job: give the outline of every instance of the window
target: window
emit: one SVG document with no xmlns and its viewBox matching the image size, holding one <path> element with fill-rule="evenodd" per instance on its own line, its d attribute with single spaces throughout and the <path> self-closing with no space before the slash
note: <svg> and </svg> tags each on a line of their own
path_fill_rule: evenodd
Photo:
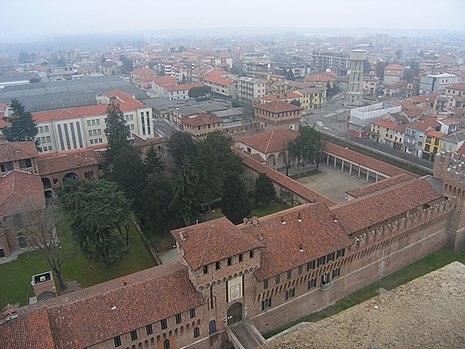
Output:
<svg viewBox="0 0 465 349">
<path fill-rule="evenodd" d="M 328 262 L 335 259 L 335 254 L 334 252 L 330 254 L 328 254 L 326 259 Z"/>
<path fill-rule="evenodd" d="M 32 167 L 32 163 L 31 159 L 21 159 L 23 160 L 19 160 L 19 167 L 22 168 L 27 168 Z"/>
<path fill-rule="evenodd" d="M 167 328 L 167 321 L 166 319 L 162 319 L 160 323 L 161 324 L 161 328 L 162 330 Z"/>
<path fill-rule="evenodd" d="M 286 298 L 284 299 L 288 300 L 287 299 L 295 297 L 295 287 L 292 288 L 286 291 Z"/>
<path fill-rule="evenodd" d="M 280 275 L 279 275 L 275 277 L 275 283 L 278 284 L 280 283 Z"/>
<path fill-rule="evenodd" d="M 254 252 L 252 249 L 249 253 L 249 257 L 252 258 L 254 258 Z"/>
<path fill-rule="evenodd" d="M 332 277 L 333 279 L 339 276 L 340 276 L 340 268 L 337 268 L 333 270 L 332 273 Z"/>
<path fill-rule="evenodd" d="M 175 315 L 176 324 L 178 324 L 182 322 L 182 317 L 181 313 Z"/>
<path fill-rule="evenodd" d="M 271 298 L 267 298 L 262 301 L 262 310 L 265 310 L 271 307 L 272 305 L 271 301 L 273 300 Z"/>
<path fill-rule="evenodd" d="M 196 312 L 195 308 L 192 308 L 189 310 L 190 318 L 194 318 L 196 316 Z"/>
<path fill-rule="evenodd" d="M 215 265 L 216 270 L 219 270 L 220 268 L 220 262 L 216 262 Z"/>
<path fill-rule="evenodd" d="M 314 279 L 310 279 L 308 282 L 308 289 L 311 289 L 316 287 L 316 282 L 317 282 L 316 278 L 312 278 Z"/>
<path fill-rule="evenodd" d="M 287 271 L 287 279 L 291 279 L 292 275 L 292 270 L 288 270 L 290 271 Z"/>
<path fill-rule="evenodd" d="M 243 255 L 241 252 L 239 255 L 239 262 L 242 262 L 243 260 Z"/>
<path fill-rule="evenodd" d="M 207 274 L 208 272 L 208 266 L 204 266 L 203 269 L 203 274 Z"/>
<path fill-rule="evenodd" d="M 217 332 L 217 329 L 216 322 L 217 321 L 213 320 L 211 322 L 210 320 L 209 327 L 209 335 L 211 335 Z"/>
<path fill-rule="evenodd" d="M 134 341 L 138 339 L 137 330 L 134 330 L 130 332 L 130 336 L 132 341 Z"/>
<path fill-rule="evenodd" d="M 337 259 L 343 257 L 345 254 L 345 249 L 340 249 L 342 250 L 338 250 L 336 254 L 336 257 Z"/>
<path fill-rule="evenodd" d="M 84 176 L 86 179 L 90 179 L 93 178 L 94 174 L 93 176 L 93 171 L 86 171 L 85 173 L 84 171 Z"/>
<path fill-rule="evenodd" d="M 312 262 L 308 262 L 307 265 L 307 271 L 311 270 L 315 268 L 315 261 L 310 261 Z"/>
<path fill-rule="evenodd" d="M 113 338 L 114 340 L 114 346 L 117 347 L 121 346 L 122 345 L 121 338 L 120 336 L 117 336 Z"/>
<path fill-rule="evenodd" d="M 229 267 L 232 263 L 232 259 L 230 256 L 227 260 L 227 264 Z"/>
<path fill-rule="evenodd" d="M 302 274 L 303 268 L 303 266 L 302 265 L 298 267 L 298 273 L 299 275 Z"/>
<path fill-rule="evenodd" d="M 200 331 L 199 327 L 195 327 L 197 328 L 194 328 L 194 338 L 199 337 L 200 335 Z"/>
<path fill-rule="evenodd" d="M 153 334 L 153 325 L 151 324 L 147 325 L 146 326 L 146 334 L 149 335 Z"/>
<path fill-rule="evenodd" d="M 1 172 L 4 172 L 13 170 L 14 166 L 13 168 L 13 163 L 11 162 L 7 162 L 0 164 L 0 168 Z"/>
<path fill-rule="evenodd" d="M 329 272 L 327 272 L 321 275 L 321 285 L 325 285 L 325 284 L 329 283 L 330 279 L 329 281 Z"/>
<path fill-rule="evenodd" d="M 317 263 L 317 267 L 321 266 L 319 265 L 324 265 L 326 262 L 326 256 L 318 258 Z"/>
<path fill-rule="evenodd" d="M 267 289 L 269 286 L 269 281 L 270 280 L 266 279 L 264 281 L 264 289 Z"/>
<path fill-rule="evenodd" d="M 168 349 L 172 348 L 170 346 L 170 341 L 169 339 L 165 339 L 163 343 L 163 349 Z"/>
</svg>

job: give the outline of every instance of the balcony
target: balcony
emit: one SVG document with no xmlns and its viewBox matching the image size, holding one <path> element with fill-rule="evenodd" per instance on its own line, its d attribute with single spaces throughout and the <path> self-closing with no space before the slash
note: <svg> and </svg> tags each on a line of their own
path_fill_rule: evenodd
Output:
<svg viewBox="0 0 465 349">
<path fill-rule="evenodd" d="M 333 282 L 328 282 L 324 284 L 321 284 L 320 286 L 320 290 L 323 291 L 323 292 L 328 290 L 332 288 L 333 286 Z"/>
</svg>

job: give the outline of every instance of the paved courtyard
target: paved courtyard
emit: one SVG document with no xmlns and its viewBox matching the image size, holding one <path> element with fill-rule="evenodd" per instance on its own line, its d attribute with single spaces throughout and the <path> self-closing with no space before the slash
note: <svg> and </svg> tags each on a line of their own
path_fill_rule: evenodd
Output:
<svg viewBox="0 0 465 349">
<path fill-rule="evenodd" d="M 329 167 L 324 164 L 320 164 L 319 169 L 320 173 L 313 175 L 297 179 L 295 180 L 307 187 L 324 195 L 338 203 L 342 203 L 347 202 L 345 198 L 348 194 L 344 193 L 349 190 L 361 187 L 367 184 L 366 182 L 359 180 L 354 176 L 350 176 L 346 173 L 342 173 L 340 170 L 336 170 L 332 167 Z"/>
</svg>

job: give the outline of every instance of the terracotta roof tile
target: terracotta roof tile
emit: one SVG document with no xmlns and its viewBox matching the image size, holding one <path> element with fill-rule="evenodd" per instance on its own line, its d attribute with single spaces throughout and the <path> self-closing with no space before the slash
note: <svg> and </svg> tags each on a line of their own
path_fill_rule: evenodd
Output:
<svg viewBox="0 0 465 349">
<path fill-rule="evenodd" d="M 177 81 L 175 77 L 171 76 L 161 76 L 159 77 L 154 77 L 152 80 L 154 83 L 160 86 L 175 85 Z"/>
<path fill-rule="evenodd" d="M 17 170 L 13 170 L 0 177 L 0 216 L 8 216 L 45 207 L 44 191 L 41 179 L 39 175 Z"/>
<path fill-rule="evenodd" d="M 168 92 L 179 91 L 189 90 L 195 87 L 201 87 L 206 85 L 202 83 L 188 83 L 190 84 L 173 85 L 169 85 L 165 86 L 165 88 Z"/>
<path fill-rule="evenodd" d="M 372 122 L 373 125 L 376 125 L 385 128 L 394 130 L 402 133 L 405 132 L 405 125 L 399 125 L 395 123 L 390 120 L 386 119 L 382 119 L 377 121 Z"/>
<path fill-rule="evenodd" d="M 256 160 L 247 153 L 240 151 L 236 150 L 236 152 L 242 159 L 242 163 L 246 166 L 259 173 L 265 173 L 270 179 L 291 192 L 300 197 L 309 203 L 322 202 L 326 203 L 328 206 L 332 206 L 336 204 L 336 203 L 327 197 L 316 192 L 304 186 L 291 178 L 284 175 L 279 172 L 272 169 L 267 166 Z"/>
<path fill-rule="evenodd" d="M 268 102 L 275 101 L 283 100 L 288 99 L 299 99 L 301 96 L 299 94 L 291 92 L 291 93 L 282 94 L 274 95 L 268 95 L 261 97 L 261 99 Z"/>
<path fill-rule="evenodd" d="M 36 147 L 35 142 L 28 141 L 30 142 L 8 142 L 0 144 L 0 161 L 1 163 L 5 162 L 23 160 L 21 159 L 37 158 L 38 154 Z"/>
<path fill-rule="evenodd" d="M 39 158 L 38 163 L 39 173 L 42 175 L 47 175 L 53 173 L 64 171 L 68 171 L 82 167 L 97 165 L 102 161 L 102 152 L 92 150 L 90 151 L 67 154 L 64 154 L 52 157 L 44 158 Z"/>
<path fill-rule="evenodd" d="M 116 279 L 43 302 L 37 306 L 47 306 L 53 337 L 57 348 L 76 349 L 81 349 L 112 338 L 116 336 L 189 310 L 202 305 L 204 301 L 201 294 L 197 292 L 190 281 L 187 267 L 177 262 L 172 262 L 125 276 L 127 286 L 123 285 L 121 279 Z"/>
<path fill-rule="evenodd" d="M 392 165 L 386 163 L 356 152 L 326 141 L 325 147 L 325 151 L 330 154 L 337 155 L 351 161 L 386 175 L 389 176 L 393 176 L 404 173 L 408 172 Z"/>
<path fill-rule="evenodd" d="M 459 84 L 455 84 L 445 87 L 448 89 L 452 89 L 456 90 L 465 91 L 465 83 L 457 83 Z"/>
<path fill-rule="evenodd" d="M 262 241 L 265 247 L 262 251 L 261 267 L 256 273 L 260 280 L 272 277 L 336 251 L 350 246 L 352 243 L 338 222 L 334 222 L 334 215 L 323 202 L 315 204 L 307 204 L 276 213 L 259 219 L 258 225 L 248 224 L 241 224 L 239 228 L 251 236 Z M 300 216 L 301 222 L 297 221 Z M 298 250 L 301 246 L 303 251 Z M 282 220 L 287 223 L 282 224 Z"/>
<path fill-rule="evenodd" d="M 273 129 L 273 130 L 242 138 L 238 138 L 238 142 L 242 143 L 265 154 L 282 151 L 283 149 L 287 149 L 288 143 L 293 140 L 297 138 L 299 134 L 297 131 L 286 129 Z"/>
<path fill-rule="evenodd" d="M 426 133 L 427 136 L 431 136 L 437 138 L 442 138 L 446 135 L 444 133 L 433 130 L 427 130 Z"/>
<path fill-rule="evenodd" d="M 402 71 L 405 70 L 405 67 L 399 64 L 391 64 L 387 66 L 386 65 L 385 70 L 398 70 Z"/>
<path fill-rule="evenodd" d="M 424 177 L 416 180 L 404 182 L 367 196 L 352 200 L 342 205 L 336 206 L 331 208 L 343 227 L 347 234 L 352 234 L 367 228 L 372 227 L 377 224 L 424 205 L 436 202 L 442 198 L 442 195 L 435 190 Z"/>
<path fill-rule="evenodd" d="M 20 316 L 5 323 L 0 325 L 0 348 L 7 349 L 55 349 L 55 346 L 52 337 L 47 310 L 42 308 Z"/>
<path fill-rule="evenodd" d="M 207 265 L 263 246 L 258 240 L 244 233 L 225 217 L 175 230 L 170 233 L 176 240 L 184 253 L 183 257 L 192 269 L 195 270 Z"/>
<path fill-rule="evenodd" d="M 337 79 L 327 74 L 312 74 L 314 75 L 309 75 L 304 78 L 304 81 L 307 82 L 332 82 L 337 80 Z"/>
<path fill-rule="evenodd" d="M 347 191 L 346 193 L 356 198 L 364 196 L 384 189 L 402 182 L 410 180 L 416 177 L 413 173 L 403 173 L 380 181 L 363 186 L 363 187 Z"/>
<path fill-rule="evenodd" d="M 203 78 L 204 81 L 207 82 L 222 85 L 228 86 L 235 83 L 235 80 L 225 77 L 223 76 L 227 75 L 227 72 L 223 71 L 214 70 L 207 73 Z"/>
<path fill-rule="evenodd" d="M 217 117 L 207 114 L 197 114 L 187 117 L 181 119 L 182 123 L 185 124 L 196 127 L 196 126 L 200 126 L 212 124 L 217 123 L 223 123 L 223 120 Z"/>
<path fill-rule="evenodd" d="M 302 108 L 286 102 L 278 101 L 277 101 L 269 103 L 261 104 L 254 106 L 255 109 L 259 109 L 267 111 L 273 113 L 289 112 L 290 111 L 303 110 Z"/>
</svg>

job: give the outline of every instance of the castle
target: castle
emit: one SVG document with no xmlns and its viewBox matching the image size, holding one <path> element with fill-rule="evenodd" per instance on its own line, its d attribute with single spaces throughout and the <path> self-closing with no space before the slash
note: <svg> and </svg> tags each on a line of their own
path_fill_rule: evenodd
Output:
<svg viewBox="0 0 465 349">
<path fill-rule="evenodd" d="M 254 218 L 236 226 L 224 218 L 172 231 L 177 244 L 178 260 L 75 292 L 9 312 L 0 325 L 0 348 L 81 349 L 85 348 L 162 349 L 187 348 L 221 348 L 227 341 L 237 348 L 242 347 L 234 329 L 241 324 L 259 344 L 263 338 L 259 332 L 267 332 L 314 312 L 442 247 L 457 249 L 465 247 L 465 155 L 444 154 L 436 158 L 433 175 L 417 178 L 410 176 L 395 181 L 388 179 L 370 185 L 370 190 L 359 191 L 356 198 L 339 205 L 331 205 L 323 201 L 310 202 L 258 219 Z"/>
</svg>

